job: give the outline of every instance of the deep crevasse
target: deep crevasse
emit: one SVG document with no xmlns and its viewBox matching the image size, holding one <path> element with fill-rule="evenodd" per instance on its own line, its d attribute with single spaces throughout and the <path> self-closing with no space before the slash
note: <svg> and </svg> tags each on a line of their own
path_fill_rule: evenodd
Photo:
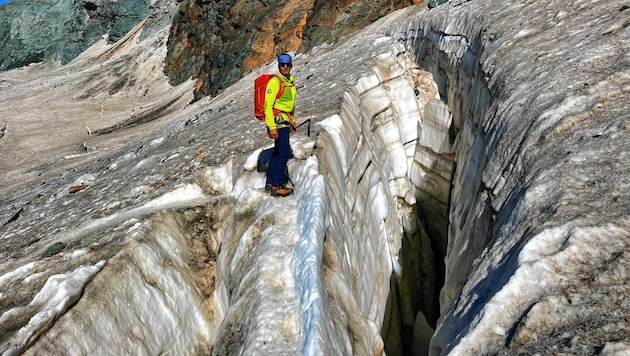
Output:
<svg viewBox="0 0 630 356">
<path fill-rule="evenodd" d="M 415 208 L 416 190 L 421 188 L 424 181 L 434 179 L 430 170 L 413 180 L 421 187 L 414 186 L 409 176 L 423 167 L 418 157 L 425 157 L 432 144 L 442 141 L 445 132 L 420 138 L 424 105 L 437 93 L 428 73 L 421 71 L 407 56 L 401 46 L 384 38 L 377 40 L 389 46 L 391 53 L 379 56 L 375 67 L 360 77 L 355 85 L 346 89 L 339 113 L 317 124 L 321 130 L 317 140 L 315 153 L 319 159 L 311 158 L 302 163 L 291 163 L 296 189 L 294 196 L 265 203 L 266 211 L 273 211 L 275 224 L 270 222 L 258 239 L 244 234 L 235 253 L 228 258 L 230 266 L 248 264 L 242 275 L 229 272 L 229 280 L 240 281 L 222 309 L 228 310 L 217 338 L 218 353 L 231 351 L 234 332 L 243 333 L 241 351 L 246 351 L 251 347 L 259 352 L 271 352 L 297 346 L 303 341 L 303 354 L 380 354 L 385 346 L 381 336 L 381 327 L 397 329 L 399 321 L 413 329 L 416 314 L 420 308 L 435 307 L 435 300 L 415 297 L 406 288 L 412 288 L 410 279 L 420 277 L 412 272 L 402 276 L 404 258 L 401 251 L 404 237 L 415 240 L 416 249 L 429 248 L 422 224 L 418 221 Z M 296 219 L 300 223 L 290 230 L 298 236 L 284 249 L 293 249 L 292 259 L 296 281 L 294 286 L 282 285 L 277 292 L 257 293 L 269 279 L 261 271 L 266 263 L 264 255 L 252 252 L 266 246 L 287 233 L 280 233 L 289 222 L 283 219 Z M 282 303 L 270 304 L 263 299 L 289 300 L 299 294 L 301 313 L 301 339 L 286 343 L 275 333 L 289 322 Z M 395 297 L 408 304 L 395 311 L 386 310 L 392 282 L 401 290 Z M 234 194 L 248 197 L 238 199 L 237 213 L 245 206 L 245 202 L 258 193 L 241 192 L 236 188 Z M 237 183 L 236 187 L 263 186 L 259 176 L 248 183 Z M 430 276 L 431 260 L 422 261 L 424 272 Z M 253 170 L 257 151 L 248 161 L 246 169 Z M 265 209 L 258 209 L 259 220 L 265 215 Z M 446 117 L 431 116 L 439 121 L 450 118 Z M 436 282 L 424 280 L 426 287 Z M 266 323 L 280 327 L 270 329 Z M 422 147 L 426 153 L 417 156 Z M 391 282 L 392 272 L 398 276 Z M 267 308 L 258 307 L 266 302 Z M 269 344 L 264 341 L 277 340 Z"/>
</svg>

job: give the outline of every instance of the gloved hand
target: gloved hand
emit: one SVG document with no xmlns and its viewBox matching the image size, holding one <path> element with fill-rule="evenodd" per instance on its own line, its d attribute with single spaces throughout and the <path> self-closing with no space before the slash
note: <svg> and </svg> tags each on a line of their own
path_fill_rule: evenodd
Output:
<svg viewBox="0 0 630 356">
<path fill-rule="evenodd" d="M 298 127 L 296 122 L 291 122 L 290 125 L 290 133 L 294 133 L 296 132 Z"/>
<path fill-rule="evenodd" d="M 268 130 L 268 136 L 273 139 L 277 139 L 278 137 L 278 133 L 277 129 L 271 129 L 273 130 Z"/>
</svg>

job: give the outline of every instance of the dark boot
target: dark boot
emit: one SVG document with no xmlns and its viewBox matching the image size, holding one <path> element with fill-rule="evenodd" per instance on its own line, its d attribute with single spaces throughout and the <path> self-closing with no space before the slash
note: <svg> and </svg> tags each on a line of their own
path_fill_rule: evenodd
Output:
<svg viewBox="0 0 630 356">
<path fill-rule="evenodd" d="M 271 190 L 271 195 L 274 196 L 285 197 L 290 195 L 293 193 L 293 189 L 285 186 L 277 187 L 273 187 L 272 185 Z"/>
</svg>

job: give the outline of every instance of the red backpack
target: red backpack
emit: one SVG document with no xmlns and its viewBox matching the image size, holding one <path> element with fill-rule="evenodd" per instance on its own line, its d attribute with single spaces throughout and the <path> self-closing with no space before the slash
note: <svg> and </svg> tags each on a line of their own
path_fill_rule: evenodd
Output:
<svg viewBox="0 0 630 356">
<path fill-rule="evenodd" d="M 266 87 L 269 80 L 274 77 L 278 77 L 280 83 L 280 87 L 276 99 L 281 97 L 285 89 L 284 83 L 282 79 L 276 74 L 264 74 L 255 79 L 254 100 L 254 111 L 255 117 L 261 121 L 265 122 L 264 106 Z"/>
</svg>

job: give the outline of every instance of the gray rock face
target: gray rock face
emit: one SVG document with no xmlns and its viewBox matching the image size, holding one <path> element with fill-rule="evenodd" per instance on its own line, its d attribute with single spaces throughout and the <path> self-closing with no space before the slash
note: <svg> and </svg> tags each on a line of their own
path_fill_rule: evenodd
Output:
<svg viewBox="0 0 630 356">
<path fill-rule="evenodd" d="M 118 1 L 110 0 L 97 0 L 83 1 L 69 0 L 43 1 L 15 0 L 0 7 L 0 67 L 2 71 L 42 61 L 59 61 L 64 64 L 70 61 L 104 36 L 106 35 L 109 43 L 117 42 L 133 27 L 148 16 L 149 2 L 141 0 Z"/>
</svg>

